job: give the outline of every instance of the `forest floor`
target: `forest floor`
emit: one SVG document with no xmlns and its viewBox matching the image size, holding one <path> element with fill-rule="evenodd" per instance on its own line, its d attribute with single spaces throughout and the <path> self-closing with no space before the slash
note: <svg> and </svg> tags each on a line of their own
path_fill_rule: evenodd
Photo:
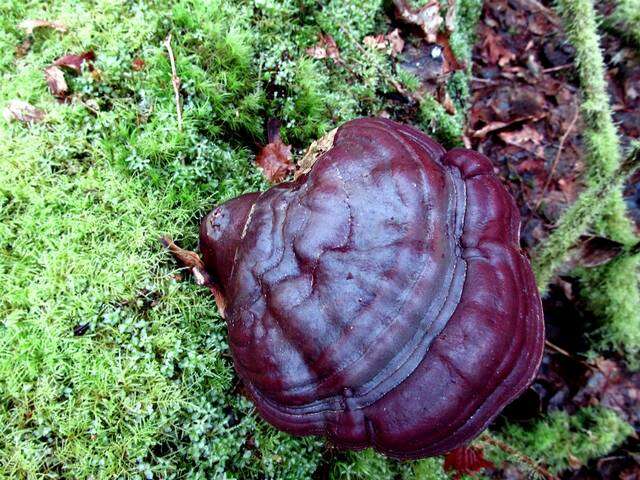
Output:
<svg viewBox="0 0 640 480">
<path fill-rule="evenodd" d="M 316 438 L 293 438 L 263 423 L 242 393 L 230 359 L 225 326 L 210 295 L 191 281 L 157 240 L 168 234 L 184 247 L 196 248 L 198 219 L 219 202 L 269 185 L 256 160 L 268 140 L 267 125 L 280 124 L 282 138 L 298 160 L 311 142 L 345 121 L 360 116 L 381 115 L 416 125 L 448 146 L 464 143 L 488 155 L 521 208 L 523 247 L 534 258 L 566 209 L 585 188 L 585 123 L 580 111 L 582 97 L 574 50 L 563 31 L 563 23 L 548 1 L 514 0 L 445 2 L 422 23 L 407 23 L 390 3 L 379 0 L 266 0 L 88 1 L 10 0 L 0 3 L 0 105 L 6 120 L 0 124 L 0 427 L 0 478 L 251 478 L 442 479 L 457 476 L 475 463 L 484 467 L 476 476 L 519 479 L 531 475 L 567 478 L 640 479 L 640 374 L 632 370 L 624 333 L 591 308 L 577 269 L 596 269 L 616 260 L 621 244 L 591 233 L 552 281 L 544 301 L 549 344 L 537 380 L 473 446 L 464 461 L 450 457 L 400 463 L 370 452 L 340 452 Z M 601 31 L 607 69 L 606 76 L 614 117 L 624 148 L 640 136 L 640 48 L 613 27 Z M 626 183 L 625 200 L 637 234 L 640 220 L 640 175 Z M 178 80 L 172 82 L 172 55 Z M 488 463 L 473 460 L 482 453 Z"/>
</svg>

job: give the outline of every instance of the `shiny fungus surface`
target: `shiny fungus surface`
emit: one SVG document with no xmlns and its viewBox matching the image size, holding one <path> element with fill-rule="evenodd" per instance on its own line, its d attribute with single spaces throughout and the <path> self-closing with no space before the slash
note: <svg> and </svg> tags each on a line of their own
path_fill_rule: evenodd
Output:
<svg viewBox="0 0 640 480">
<path fill-rule="evenodd" d="M 322 434 L 339 447 L 357 449 L 370 447 L 395 458 L 415 458 L 444 453 L 472 439 L 532 381 L 540 362 L 545 338 L 541 304 L 529 262 L 519 247 L 519 214 L 512 198 L 494 174 L 489 160 L 474 151 L 458 149 L 447 151 L 420 131 L 389 120 L 368 118 L 351 121 L 337 129 L 331 149 L 319 156 L 307 173 L 262 192 L 240 196 L 215 208 L 201 223 L 200 246 L 207 269 L 219 284 L 226 301 L 226 318 L 235 367 L 263 418 L 280 429 L 299 435 Z"/>
</svg>

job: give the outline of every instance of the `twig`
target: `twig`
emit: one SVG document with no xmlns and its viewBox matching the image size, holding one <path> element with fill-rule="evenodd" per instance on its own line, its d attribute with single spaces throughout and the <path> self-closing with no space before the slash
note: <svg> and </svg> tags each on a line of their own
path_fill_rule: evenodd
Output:
<svg viewBox="0 0 640 480">
<path fill-rule="evenodd" d="M 550 349 L 567 357 L 571 358 L 571 356 L 569 352 L 554 344 L 548 340 L 545 340 L 545 346 L 546 346 Z"/>
<path fill-rule="evenodd" d="M 548 340 L 545 340 L 545 346 L 549 348 L 549 349 L 583 365 L 592 370 L 597 370 L 597 367 L 593 364 L 587 361 L 578 358 L 574 358 L 569 352 L 562 348 L 556 345 Z"/>
<path fill-rule="evenodd" d="M 538 209 L 543 200 L 547 190 L 552 180 L 560 158 L 565 144 L 579 117 L 579 109 L 576 107 L 574 115 L 569 125 L 561 138 L 557 152 L 555 157 L 550 168 L 550 171 L 548 175 L 545 183 L 542 189 L 538 199 L 535 205 L 535 209 Z"/>
<path fill-rule="evenodd" d="M 550 73 L 566 69 L 573 67 L 574 63 L 566 63 L 568 64 L 564 64 L 556 66 L 543 69 L 542 68 L 542 73 Z"/>
<path fill-rule="evenodd" d="M 181 81 L 177 74 L 176 66 L 173 51 L 171 45 L 171 40 L 172 36 L 170 32 L 164 42 L 164 44 L 168 52 L 169 57 L 171 66 L 172 74 L 172 83 L 175 95 L 175 100 L 176 106 L 178 127 L 181 132 L 182 130 L 182 112 L 180 98 L 180 87 Z"/>
<path fill-rule="evenodd" d="M 533 469 L 547 480 L 557 480 L 557 477 L 552 474 L 545 468 L 539 465 L 536 461 L 502 441 L 492 436 L 485 432 L 480 438 L 479 440 L 500 449 L 508 454 L 516 457 Z"/>
</svg>

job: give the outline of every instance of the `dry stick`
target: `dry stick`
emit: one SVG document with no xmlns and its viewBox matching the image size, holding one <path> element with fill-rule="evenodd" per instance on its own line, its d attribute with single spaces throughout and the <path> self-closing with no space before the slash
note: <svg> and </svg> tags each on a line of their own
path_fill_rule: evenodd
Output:
<svg viewBox="0 0 640 480">
<path fill-rule="evenodd" d="M 172 36 L 170 32 L 166 39 L 165 38 L 164 44 L 168 52 L 169 57 L 171 66 L 172 74 L 172 83 L 174 91 L 177 115 L 178 128 L 182 132 L 182 112 L 180 102 L 180 87 L 181 81 L 177 74 L 176 66 L 173 51 L 171 45 L 171 40 Z"/>
<path fill-rule="evenodd" d="M 546 469 L 538 464 L 536 461 L 502 441 L 492 436 L 485 432 L 480 438 L 479 440 L 500 449 L 508 454 L 518 458 L 533 469 L 547 480 L 557 480 L 557 477 L 552 474 Z"/>
<path fill-rule="evenodd" d="M 576 110 L 572 119 L 569 125 L 561 138 L 557 153 L 553 161 L 546 181 L 542 189 L 538 199 L 535 205 L 535 209 L 537 210 L 544 199 L 544 196 L 552 180 L 564 147 L 566 141 L 568 137 L 576 123 L 579 117 L 579 110 L 576 106 Z"/>
<path fill-rule="evenodd" d="M 551 350 L 556 352 L 570 359 L 582 364 L 588 368 L 592 370 L 597 370 L 597 366 L 587 361 L 578 358 L 574 358 L 569 352 L 562 348 L 547 340 L 545 340 L 545 346 Z"/>
<path fill-rule="evenodd" d="M 570 68 L 574 66 L 574 64 L 572 63 L 566 63 L 568 64 L 564 64 L 553 67 L 546 68 L 541 70 L 544 73 L 550 73 Z"/>
</svg>

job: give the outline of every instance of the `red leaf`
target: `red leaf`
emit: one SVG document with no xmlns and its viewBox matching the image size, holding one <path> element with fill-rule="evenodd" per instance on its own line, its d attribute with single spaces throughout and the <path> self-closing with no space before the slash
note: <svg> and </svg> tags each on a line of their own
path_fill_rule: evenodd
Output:
<svg viewBox="0 0 640 480">
<path fill-rule="evenodd" d="M 485 468 L 495 468 L 494 464 L 485 459 L 482 449 L 470 446 L 461 446 L 445 455 L 444 468 L 447 471 L 451 471 L 455 472 L 453 476 L 456 479 L 463 475 L 476 473 Z"/>
<path fill-rule="evenodd" d="M 67 96 L 69 90 L 64 75 L 62 71 L 58 66 L 53 65 L 44 69 L 45 77 L 48 85 L 51 92 L 54 96 L 59 98 L 63 98 Z"/>
<path fill-rule="evenodd" d="M 79 55 L 73 54 L 66 55 L 56 60 L 53 64 L 54 66 L 65 67 L 74 70 L 77 74 L 81 73 L 83 63 L 87 62 L 89 69 L 92 69 L 91 62 L 95 60 L 95 53 L 92 51 L 88 51 L 80 54 Z"/>
<path fill-rule="evenodd" d="M 264 146 L 258 155 L 256 161 L 263 171 L 268 180 L 273 183 L 277 183 L 283 180 L 289 172 L 293 170 L 293 165 L 291 162 L 291 146 L 283 143 L 280 138 L 276 138 L 274 141 Z"/>
<path fill-rule="evenodd" d="M 137 57 L 132 61 L 132 69 L 135 71 L 139 71 L 143 70 L 145 66 L 145 62 L 141 58 Z"/>
</svg>

